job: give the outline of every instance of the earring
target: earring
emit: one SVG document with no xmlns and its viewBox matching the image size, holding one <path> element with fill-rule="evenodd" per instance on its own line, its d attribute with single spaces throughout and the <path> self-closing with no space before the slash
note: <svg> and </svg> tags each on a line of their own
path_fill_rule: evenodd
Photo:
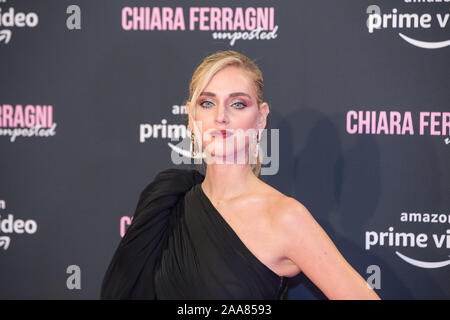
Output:
<svg viewBox="0 0 450 320">
<path fill-rule="evenodd" d="M 256 145 L 254 153 L 254 158 L 257 159 L 259 154 L 259 149 L 260 135 L 260 131 L 259 129 L 257 134 L 256 141 Z"/>
<path fill-rule="evenodd" d="M 195 150 L 195 136 L 193 131 L 191 131 L 191 156 L 194 157 L 195 157 L 196 153 Z"/>
</svg>

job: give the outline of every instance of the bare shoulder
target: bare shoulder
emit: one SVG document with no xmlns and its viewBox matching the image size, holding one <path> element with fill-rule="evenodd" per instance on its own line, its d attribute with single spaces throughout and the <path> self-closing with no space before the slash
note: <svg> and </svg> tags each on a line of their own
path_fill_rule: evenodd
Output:
<svg viewBox="0 0 450 320">
<path fill-rule="evenodd" d="M 316 240 L 325 236 L 322 228 L 314 218 L 312 214 L 306 206 L 295 198 L 285 195 L 274 188 L 271 193 L 270 202 L 270 211 L 272 230 L 277 236 L 285 250 L 286 257 L 291 255 L 290 251 L 295 249 L 294 244 L 309 242 Z"/>
<path fill-rule="evenodd" d="M 296 199 L 282 193 L 268 184 L 264 183 L 264 191 L 265 201 L 267 201 L 273 227 L 284 235 L 285 228 L 300 230 L 299 228 L 310 226 L 316 224 L 316 222 L 312 215 L 306 206 Z"/>
<path fill-rule="evenodd" d="M 307 241 L 312 241 L 316 234 L 321 228 L 311 213 L 305 205 L 296 199 L 282 194 L 273 204 L 271 211 L 272 211 L 272 224 L 274 232 L 278 234 L 280 240 L 282 240 L 286 256 L 290 256 L 290 251 L 294 249 L 292 244 Z"/>
<path fill-rule="evenodd" d="M 278 223 L 290 225 L 293 223 L 299 223 L 305 220 L 313 219 L 312 215 L 306 206 L 295 198 L 284 195 L 280 195 L 274 203 L 272 209 Z"/>
</svg>

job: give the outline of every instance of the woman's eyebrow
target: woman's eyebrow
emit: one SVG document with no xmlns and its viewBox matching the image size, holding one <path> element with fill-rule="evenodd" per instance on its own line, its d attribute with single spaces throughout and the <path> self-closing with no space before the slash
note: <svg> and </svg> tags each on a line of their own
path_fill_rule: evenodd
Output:
<svg viewBox="0 0 450 320">
<path fill-rule="evenodd" d="M 251 96 L 243 92 L 235 92 L 228 95 L 231 97 L 241 96 L 245 96 L 251 99 Z M 216 95 L 215 93 L 209 92 L 203 92 L 199 95 L 202 96 L 208 96 L 215 97 Z"/>
</svg>

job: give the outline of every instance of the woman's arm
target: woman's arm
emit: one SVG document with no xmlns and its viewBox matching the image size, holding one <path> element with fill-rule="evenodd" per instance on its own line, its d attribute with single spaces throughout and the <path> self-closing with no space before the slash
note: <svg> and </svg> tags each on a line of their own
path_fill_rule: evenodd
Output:
<svg viewBox="0 0 450 320">
<path fill-rule="evenodd" d="M 277 207 L 277 213 L 276 226 L 277 230 L 283 237 L 285 252 L 285 256 L 292 260 L 311 281 L 330 299 L 337 299 L 341 300 L 348 299 L 356 300 L 371 299 L 380 299 L 373 289 L 368 284 L 344 258 L 323 229 L 312 216 L 308 209 L 295 199 L 288 197 L 281 201 Z"/>
</svg>

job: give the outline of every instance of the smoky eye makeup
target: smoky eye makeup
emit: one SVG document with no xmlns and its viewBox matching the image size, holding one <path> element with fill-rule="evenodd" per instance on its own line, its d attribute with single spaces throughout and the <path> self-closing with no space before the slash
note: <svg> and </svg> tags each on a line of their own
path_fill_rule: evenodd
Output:
<svg viewBox="0 0 450 320">
<path fill-rule="evenodd" d="M 245 101 L 241 100 L 236 100 L 232 102 L 231 105 L 236 106 L 237 109 L 242 109 L 246 107 L 247 107 L 247 103 Z"/>
<path fill-rule="evenodd" d="M 228 104 L 236 109 L 242 109 L 247 107 L 248 105 L 248 104 L 245 100 L 241 99 L 236 99 L 234 100 Z M 200 99 L 199 105 L 204 108 L 209 108 L 216 103 L 213 100 L 209 99 Z"/>
<path fill-rule="evenodd" d="M 200 106 L 204 108 L 208 108 L 212 105 L 209 104 L 214 104 L 214 102 L 210 99 L 201 99 L 199 103 Z M 208 104 L 205 103 L 210 103 Z"/>
</svg>

